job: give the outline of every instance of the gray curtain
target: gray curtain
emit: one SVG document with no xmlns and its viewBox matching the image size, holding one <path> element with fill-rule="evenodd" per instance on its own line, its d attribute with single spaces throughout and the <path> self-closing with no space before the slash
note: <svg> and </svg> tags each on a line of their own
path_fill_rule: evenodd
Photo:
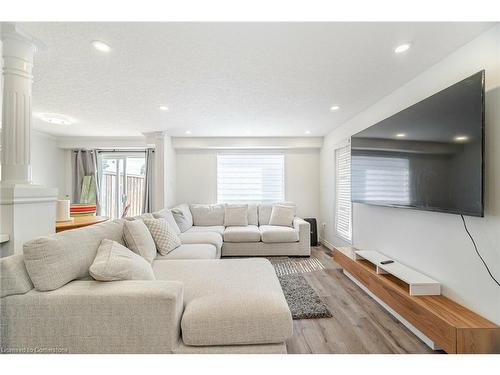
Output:
<svg viewBox="0 0 500 375">
<path fill-rule="evenodd" d="M 143 206 L 143 213 L 147 213 L 153 211 L 153 179 L 154 157 L 154 150 L 150 148 L 146 149 L 145 162 L 145 176 L 144 183 Z"/>
<path fill-rule="evenodd" d="M 73 195 L 73 202 L 78 203 L 80 202 L 82 186 L 82 183 L 84 176 L 92 176 L 95 184 L 97 212 L 97 215 L 100 215 L 100 204 L 99 195 L 100 179 L 98 175 L 97 150 L 72 150 L 72 173 Z"/>
</svg>

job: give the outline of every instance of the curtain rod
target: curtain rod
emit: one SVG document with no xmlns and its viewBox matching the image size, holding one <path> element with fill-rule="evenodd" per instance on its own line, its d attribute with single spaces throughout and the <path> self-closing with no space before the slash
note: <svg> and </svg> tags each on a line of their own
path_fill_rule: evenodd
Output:
<svg viewBox="0 0 500 375">
<path fill-rule="evenodd" d="M 153 153 L 154 152 L 155 152 L 154 148 L 146 148 L 144 149 L 73 149 L 72 152 L 85 151 L 89 151 L 94 152 L 92 151 L 103 152 L 147 152 L 148 149 L 151 149 Z"/>
</svg>

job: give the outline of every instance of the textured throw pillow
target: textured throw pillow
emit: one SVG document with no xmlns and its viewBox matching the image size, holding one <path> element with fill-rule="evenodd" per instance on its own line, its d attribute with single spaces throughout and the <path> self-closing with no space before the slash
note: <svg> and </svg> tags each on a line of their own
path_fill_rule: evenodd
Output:
<svg viewBox="0 0 500 375">
<path fill-rule="evenodd" d="M 124 219 L 128 221 L 139 220 L 150 219 L 154 218 L 153 214 L 149 213 L 145 213 L 140 215 L 132 217 L 125 217 Z"/>
<path fill-rule="evenodd" d="M 150 263 L 155 259 L 157 253 L 155 244 L 152 236 L 150 232 L 142 220 L 134 220 L 132 221 L 125 221 L 123 230 L 124 238 L 127 247 L 137 254 L 141 255 L 145 259 Z"/>
<path fill-rule="evenodd" d="M 248 219 L 248 205 L 226 205 L 225 209 L 224 218 L 224 226 L 246 226 L 249 224 Z"/>
<path fill-rule="evenodd" d="M 97 251 L 96 257 L 89 269 L 89 273 L 95 280 L 102 281 L 137 280 L 155 280 L 155 277 L 151 265 L 143 258 L 117 242 L 107 239 L 103 239 Z"/>
<path fill-rule="evenodd" d="M 295 215 L 295 206 L 278 205 L 274 205 L 272 209 L 270 218 L 269 225 L 284 226 L 293 227 L 293 222 Z"/>
<path fill-rule="evenodd" d="M 165 219 L 159 218 L 161 219 L 147 219 L 143 221 L 149 230 L 153 238 L 157 248 L 158 252 L 162 255 L 166 255 L 173 250 L 181 245 L 181 242 L 178 236 L 175 232 L 167 223 Z"/>
</svg>

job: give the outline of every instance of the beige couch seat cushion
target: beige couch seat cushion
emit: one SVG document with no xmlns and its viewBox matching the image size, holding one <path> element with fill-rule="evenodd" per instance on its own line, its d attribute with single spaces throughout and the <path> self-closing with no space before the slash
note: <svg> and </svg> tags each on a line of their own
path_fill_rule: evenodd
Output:
<svg viewBox="0 0 500 375">
<path fill-rule="evenodd" d="M 261 238 L 261 233 L 256 225 L 249 225 L 247 226 L 237 226 L 227 227 L 224 232 L 224 242 L 259 242 Z"/>
<path fill-rule="evenodd" d="M 166 255 L 158 255 L 155 261 L 169 260 L 186 259 L 215 259 L 220 258 L 220 253 L 214 245 L 208 244 L 183 244 L 172 251 Z"/>
<path fill-rule="evenodd" d="M 188 232 L 179 234 L 180 241 L 181 239 L 182 244 L 210 244 L 216 247 L 218 252 L 219 258 L 223 242 L 223 238 L 219 233 L 215 232 Z"/>
<path fill-rule="evenodd" d="M 154 280 L 155 278 L 152 268 L 149 262 L 141 256 L 122 245 L 112 240 L 103 239 L 97 251 L 96 257 L 89 269 L 89 273 L 95 280 L 102 281 L 140 280 Z"/>
<path fill-rule="evenodd" d="M 295 228 L 280 226 L 265 225 L 261 225 L 259 228 L 261 234 L 261 238 L 262 242 L 267 243 L 290 243 L 299 241 L 299 230 Z"/>
<path fill-rule="evenodd" d="M 222 236 L 224 233 L 225 227 L 222 225 L 218 225 L 216 226 L 193 226 L 186 231 L 186 233 L 205 232 L 214 232 L 219 234 Z"/>
<path fill-rule="evenodd" d="M 181 323 L 183 344 L 195 346 L 262 344 L 282 343 L 292 336 L 293 328 L 291 314 L 273 267 L 266 259 L 225 259 L 223 260 L 179 260 L 174 262 L 157 261 L 152 264 L 157 280 L 176 280 L 184 283 L 184 294 L 185 308 Z"/>
</svg>

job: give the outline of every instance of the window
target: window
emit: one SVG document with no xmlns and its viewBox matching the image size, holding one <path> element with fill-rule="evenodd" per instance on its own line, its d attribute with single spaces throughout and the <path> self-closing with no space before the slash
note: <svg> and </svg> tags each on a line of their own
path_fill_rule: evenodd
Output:
<svg viewBox="0 0 500 375">
<path fill-rule="evenodd" d="M 99 173 L 101 180 L 100 189 L 101 211 L 102 215 L 107 216 L 113 219 L 120 218 L 125 213 L 126 216 L 134 216 L 141 215 L 144 196 L 145 164 L 145 152 L 109 152 L 100 152 L 98 161 L 99 165 Z"/>
<path fill-rule="evenodd" d="M 284 154 L 233 154 L 225 153 L 217 155 L 217 196 L 218 202 L 224 203 L 237 202 L 271 202 L 284 200 Z"/>
<path fill-rule="evenodd" d="M 348 145 L 335 150 L 335 231 L 337 236 L 350 243 L 352 240 L 352 221 L 351 184 L 351 161 L 350 146 Z"/>
</svg>

